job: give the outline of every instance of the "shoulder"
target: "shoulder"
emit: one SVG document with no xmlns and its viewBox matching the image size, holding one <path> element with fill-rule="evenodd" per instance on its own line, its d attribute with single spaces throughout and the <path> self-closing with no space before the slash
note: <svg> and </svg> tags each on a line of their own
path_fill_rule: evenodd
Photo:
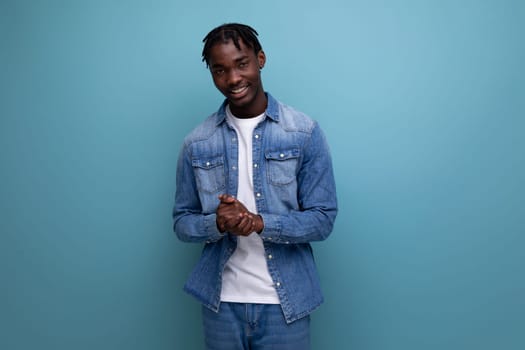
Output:
<svg viewBox="0 0 525 350">
<path fill-rule="evenodd" d="M 202 122 L 195 127 L 184 139 L 184 144 L 189 145 L 195 142 L 204 141 L 210 138 L 216 133 L 219 128 L 219 116 L 217 111 L 209 116 Z"/>
<path fill-rule="evenodd" d="M 281 102 L 272 98 L 273 99 L 274 107 L 278 114 L 278 123 L 283 129 L 287 131 L 291 131 L 311 133 L 314 128 L 316 127 L 317 123 L 315 120 L 305 113 L 291 106 Z"/>
</svg>

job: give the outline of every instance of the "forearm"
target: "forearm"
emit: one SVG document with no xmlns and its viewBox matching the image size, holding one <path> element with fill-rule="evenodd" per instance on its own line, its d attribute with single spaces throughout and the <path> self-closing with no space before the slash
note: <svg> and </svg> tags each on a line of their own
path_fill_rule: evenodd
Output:
<svg viewBox="0 0 525 350">
<path fill-rule="evenodd" d="M 174 230 L 177 236 L 181 241 L 198 243 L 207 242 L 207 243 L 216 241 L 222 238 L 225 235 L 219 231 L 216 224 L 216 213 L 206 215 L 186 213 L 179 215 L 175 215 Z"/>
<path fill-rule="evenodd" d="M 292 243 L 305 243 L 315 241 L 321 241 L 326 239 L 331 233 L 337 212 L 337 210 L 334 206 L 333 208 L 317 208 L 304 211 L 294 211 L 290 212 L 285 215 L 260 213 L 264 224 L 262 232 L 260 234 L 263 239 L 275 243 L 289 244 Z"/>
</svg>

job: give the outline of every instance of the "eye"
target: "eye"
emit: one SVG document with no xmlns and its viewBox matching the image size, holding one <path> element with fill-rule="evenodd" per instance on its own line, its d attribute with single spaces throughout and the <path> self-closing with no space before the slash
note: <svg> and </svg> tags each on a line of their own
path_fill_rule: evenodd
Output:
<svg viewBox="0 0 525 350">
<path fill-rule="evenodd" d="M 223 74 L 224 74 L 224 69 L 220 68 L 216 69 L 214 69 L 213 72 L 214 75 L 218 75 L 219 76 Z"/>
<path fill-rule="evenodd" d="M 246 68 L 248 66 L 248 62 L 240 62 L 239 64 L 239 68 Z"/>
</svg>

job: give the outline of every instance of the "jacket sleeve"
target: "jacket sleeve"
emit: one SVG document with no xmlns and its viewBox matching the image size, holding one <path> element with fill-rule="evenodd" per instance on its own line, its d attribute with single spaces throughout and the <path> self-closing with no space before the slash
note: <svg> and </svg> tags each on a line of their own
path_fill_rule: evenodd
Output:
<svg viewBox="0 0 525 350">
<path fill-rule="evenodd" d="M 316 122 L 310 138 L 305 145 L 301 164 L 297 175 L 298 189 L 298 199 L 299 209 L 291 211 L 285 214 L 259 213 L 262 217 L 264 222 L 264 228 L 260 235 L 263 240 L 276 243 L 305 243 L 313 241 L 320 241 L 326 239 L 332 231 L 337 212 L 337 203 L 335 182 L 329 148 L 324 134 Z"/>
<path fill-rule="evenodd" d="M 204 242 L 208 243 L 216 241 L 225 236 L 221 234 L 216 225 L 216 213 L 203 214 L 190 155 L 187 145 L 185 143 L 180 152 L 177 165 L 175 203 L 173 210 L 174 230 L 177 236 L 181 241 L 190 242 Z"/>
</svg>

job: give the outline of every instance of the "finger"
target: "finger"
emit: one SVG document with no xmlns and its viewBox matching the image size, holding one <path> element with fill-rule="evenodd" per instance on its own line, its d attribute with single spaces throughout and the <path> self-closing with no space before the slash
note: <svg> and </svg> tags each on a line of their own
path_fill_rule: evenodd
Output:
<svg viewBox="0 0 525 350">
<path fill-rule="evenodd" d="M 236 202 L 237 200 L 233 196 L 226 194 L 222 194 L 218 196 L 221 203 L 227 204 L 231 204 Z"/>
<path fill-rule="evenodd" d="M 233 217 L 242 217 L 247 211 L 240 207 L 234 204 L 225 204 L 223 205 L 218 207 L 217 210 L 217 214 L 228 218 Z"/>
<path fill-rule="evenodd" d="M 226 231 L 225 224 L 224 225 L 224 220 L 222 218 L 218 217 L 217 216 L 216 222 L 217 228 L 222 232 Z"/>
<path fill-rule="evenodd" d="M 216 211 L 219 215 L 230 216 L 238 215 L 241 211 L 240 209 L 233 204 L 232 204 L 221 202 L 217 208 Z"/>
<path fill-rule="evenodd" d="M 227 230 L 232 231 L 230 230 L 235 230 L 237 226 L 238 226 L 242 219 L 243 218 L 237 215 L 236 216 L 226 217 L 224 220 L 224 224 Z"/>
<path fill-rule="evenodd" d="M 243 222 L 243 218 L 241 216 L 237 216 L 235 217 L 229 218 L 225 223 L 228 230 L 236 234 L 242 230 L 246 224 Z"/>
<path fill-rule="evenodd" d="M 239 231 L 241 235 L 248 235 L 252 233 L 253 231 L 254 226 L 253 221 L 252 219 L 248 217 L 244 217 L 237 226 L 237 228 Z"/>
</svg>

